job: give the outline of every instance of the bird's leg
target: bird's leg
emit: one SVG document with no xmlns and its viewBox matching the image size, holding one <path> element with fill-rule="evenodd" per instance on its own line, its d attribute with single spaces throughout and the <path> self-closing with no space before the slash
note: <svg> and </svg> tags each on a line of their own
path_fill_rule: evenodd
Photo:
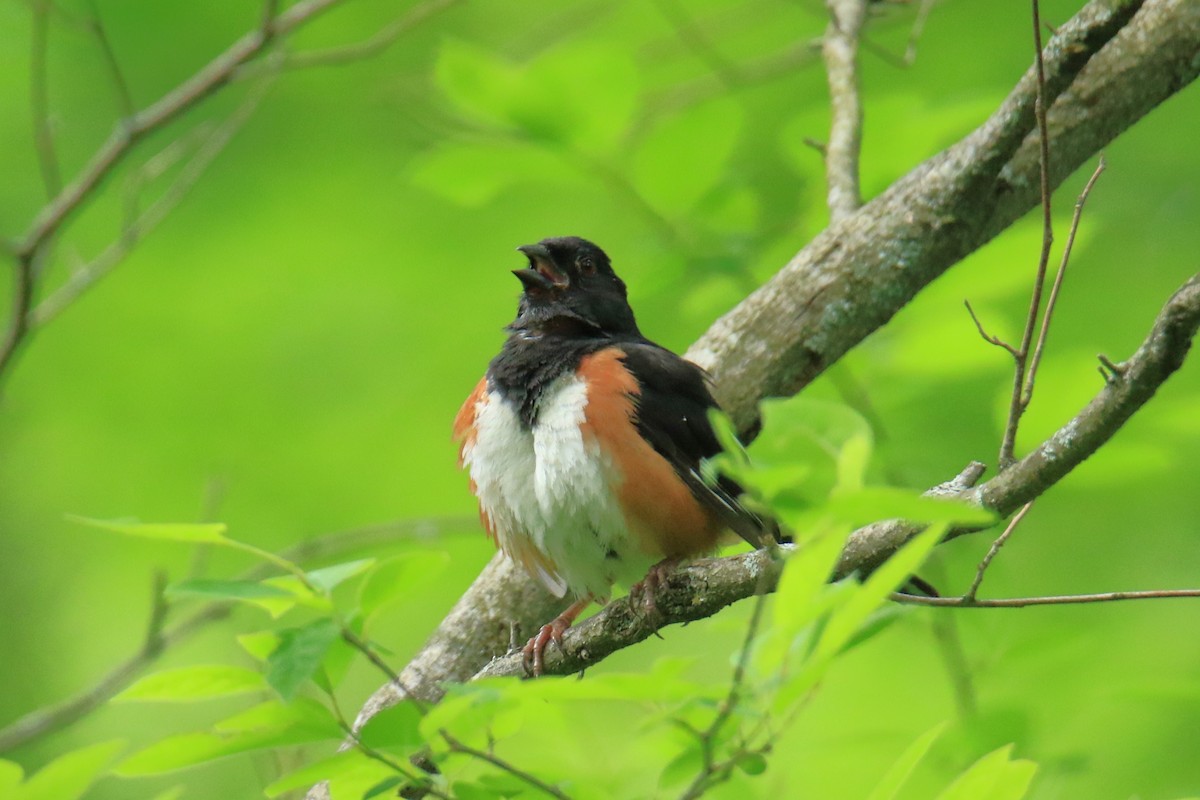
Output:
<svg viewBox="0 0 1200 800">
<path fill-rule="evenodd" d="M 676 557 L 666 558 L 650 567 L 645 577 L 630 588 L 631 602 L 640 602 L 648 618 L 653 619 L 658 618 L 658 611 L 656 601 L 656 596 L 659 590 L 668 584 L 670 574 L 678 567 L 682 559 Z"/>
<path fill-rule="evenodd" d="M 577 617 L 592 601 L 592 597 L 586 597 L 576 601 L 549 623 L 542 626 L 538 633 L 527 642 L 522 651 L 526 671 L 537 678 L 544 673 L 544 653 L 551 640 L 561 647 L 563 634 L 572 624 Z"/>
</svg>

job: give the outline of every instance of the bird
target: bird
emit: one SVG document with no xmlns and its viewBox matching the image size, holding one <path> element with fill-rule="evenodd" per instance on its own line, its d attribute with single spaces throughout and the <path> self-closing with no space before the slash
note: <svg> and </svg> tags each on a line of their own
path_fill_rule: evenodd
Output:
<svg viewBox="0 0 1200 800">
<path fill-rule="evenodd" d="M 602 249 L 588 240 L 568 235 L 517 248 L 529 264 L 512 272 L 523 284 L 515 320 L 506 327 L 507 339 L 454 419 L 453 436 L 459 447 L 459 466 L 467 470 L 485 532 L 498 548 L 558 597 L 573 596 L 572 604 L 528 641 L 522 652 L 528 673 L 543 674 L 545 649 L 551 641 L 561 646 L 563 633 L 591 602 L 606 603 L 614 583 L 634 587 L 652 611 L 654 594 L 681 561 L 713 552 L 730 529 L 758 548 L 779 537 L 777 524 L 746 507 L 741 486 L 727 476 L 705 480 L 701 463 L 722 451 L 708 414 L 719 407 L 711 392 L 709 376 L 700 367 L 646 338 L 640 331 L 623 282 Z"/>
</svg>

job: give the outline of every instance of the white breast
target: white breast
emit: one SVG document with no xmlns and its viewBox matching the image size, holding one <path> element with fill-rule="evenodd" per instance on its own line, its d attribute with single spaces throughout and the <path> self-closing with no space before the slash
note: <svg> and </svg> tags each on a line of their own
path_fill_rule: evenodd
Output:
<svg viewBox="0 0 1200 800">
<path fill-rule="evenodd" d="M 554 568 L 552 572 L 541 570 L 538 576 L 554 593 L 605 598 L 614 580 L 626 583 L 640 579 L 655 559 L 642 551 L 628 530 L 612 488 L 621 480 L 596 441 L 580 432 L 587 401 L 587 384 L 572 374 L 564 375 L 544 390 L 537 419 L 532 431 L 523 427 L 515 409 L 493 392 L 476 405 L 474 438 L 463 450 L 463 462 L 469 469 L 482 510 L 488 515 L 501 548 L 511 555 L 532 544 Z"/>
</svg>

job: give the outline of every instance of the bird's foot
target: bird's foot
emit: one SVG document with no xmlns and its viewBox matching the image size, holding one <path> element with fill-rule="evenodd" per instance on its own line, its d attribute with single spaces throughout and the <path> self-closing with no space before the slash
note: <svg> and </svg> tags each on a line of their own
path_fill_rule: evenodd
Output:
<svg viewBox="0 0 1200 800">
<path fill-rule="evenodd" d="M 661 615 L 657 607 L 657 593 L 668 585 L 670 576 L 678 566 L 681 560 L 677 558 L 667 558 L 650 567 L 645 577 L 630 588 L 630 603 L 635 606 L 640 605 L 646 619 L 656 626 L 655 636 L 661 620 Z"/>
<path fill-rule="evenodd" d="M 585 598 L 574 603 L 552 621 L 542 626 L 537 634 L 528 640 L 522 651 L 525 672 L 536 678 L 544 674 L 544 656 L 546 648 L 552 642 L 561 648 L 564 633 L 573 623 L 576 618 L 591 602 L 591 598 Z"/>
</svg>

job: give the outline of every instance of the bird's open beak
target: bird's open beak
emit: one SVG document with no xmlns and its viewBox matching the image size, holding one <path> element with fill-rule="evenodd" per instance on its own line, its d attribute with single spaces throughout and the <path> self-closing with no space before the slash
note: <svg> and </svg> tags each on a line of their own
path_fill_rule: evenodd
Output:
<svg viewBox="0 0 1200 800">
<path fill-rule="evenodd" d="M 529 268 L 514 270 L 513 274 L 521 281 L 526 290 L 536 289 L 547 290 L 553 288 L 565 288 L 569 282 L 569 278 L 555 267 L 551 254 L 542 244 L 533 244 L 516 248 L 529 259 Z"/>
</svg>

